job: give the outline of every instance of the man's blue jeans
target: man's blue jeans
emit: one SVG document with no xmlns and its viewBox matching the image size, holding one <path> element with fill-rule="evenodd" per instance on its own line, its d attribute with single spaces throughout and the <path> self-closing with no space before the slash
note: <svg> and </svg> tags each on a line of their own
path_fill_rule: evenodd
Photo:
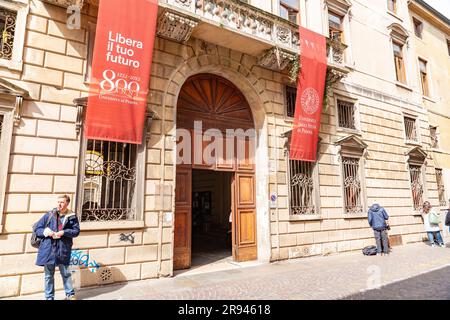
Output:
<svg viewBox="0 0 450 320">
<path fill-rule="evenodd" d="M 55 269 L 56 265 L 49 264 L 44 266 L 45 276 L 45 298 L 48 300 L 54 300 L 55 291 L 54 286 L 54 277 Z M 72 283 L 71 274 L 67 266 L 60 264 L 59 268 L 63 283 L 66 295 L 67 298 L 75 294 L 74 288 Z"/>
<path fill-rule="evenodd" d="M 430 242 L 430 244 L 434 244 L 436 242 L 440 245 L 444 243 L 441 235 L 440 231 L 435 231 L 437 232 L 427 232 L 428 237 Z"/>
</svg>

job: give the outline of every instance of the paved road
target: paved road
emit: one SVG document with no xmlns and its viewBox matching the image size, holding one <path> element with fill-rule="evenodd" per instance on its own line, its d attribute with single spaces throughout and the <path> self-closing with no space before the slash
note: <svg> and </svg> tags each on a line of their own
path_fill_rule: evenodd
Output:
<svg viewBox="0 0 450 320">
<path fill-rule="evenodd" d="M 240 267 L 232 269 L 199 274 L 181 273 L 172 278 L 154 279 L 80 290 L 77 297 L 84 300 L 95 300 L 99 299 L 110 300 L 225 300 L 258 300 L 367 299 L 383 298 L 404 299 L 415 298 L 426 299 L 430 297 L 435 298 L 448 299 L 450 290 L 449 282 L 444 279 L 450 279 L 450 244 L 445 248 L 432 248 L 422 242 L 394 248 L 390 256 L 364 256 L 359 252 L 321 257 L 314 257 L 253 266 Z M 20 297 L 20 299 L 42 299 L 42 294 Z M 64 297 L 62 292 L 57 292 L 57 299 Z M 381 286 L 382 290 L 369 290 Z"/>
<path fill-rule="evenodd" d="M 355 294 L 345 298 L 347 300 L 420 300 L 450 300 L 450 267 L 446 267 L 407 279 L 383 286 L 378 289 L 369 290 L 361 293 Z"/>
</svg>

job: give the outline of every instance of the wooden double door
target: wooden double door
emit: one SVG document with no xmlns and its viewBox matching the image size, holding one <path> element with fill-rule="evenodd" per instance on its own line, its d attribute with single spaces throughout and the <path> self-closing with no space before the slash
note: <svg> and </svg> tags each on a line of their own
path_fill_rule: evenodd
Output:
<svg viewBox="0 0 450 320">
<path fill-rule="evenodd" d="M 194 152 L 203 154 L 209 143 L 204 141 L 199 146 L 192 146 L 192 163 L 184 163 L 177 165 L 176 173 L 174 240 L 174 269 L 185 269 L 191 267 L 192 239 L 192 171 L 196 169 L 232 172 L 231 192 L 232 212 L 232 253 L 234 261 L 245 261 L 257 259 L 256 200 L 256 189 L 254 155 L 254 138 L 244 138 L 245 151 L 238 157 L 237 147 L 239 138 L 236 138 L 232 144 L 227 144 L 228 137 L 224 136 L 220 144 L 225 148 L 233 145 L 234 152 L 233 157 L 224 161 L 219 157 L 215 163 L 196 162 Z M 223 78 L 208 74 L 202 74 L 189 78 L 184 85 L 179 96 L 177 110 L 177 127 L 192 130 L 194 126 L 194 121 L 202 121 L 204 131 L 213 128 L 223 132 L 227 129 L 245 129 L 253 128 L 254 124 L 249 105 L 238 89 L 231 83 Z"/>
</svg>

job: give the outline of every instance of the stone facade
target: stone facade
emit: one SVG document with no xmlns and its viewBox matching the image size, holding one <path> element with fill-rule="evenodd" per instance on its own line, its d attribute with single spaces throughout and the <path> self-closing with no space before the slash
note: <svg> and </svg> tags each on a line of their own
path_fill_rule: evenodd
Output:
<svg viewBox="0 0 450 320">
<path fill-rule="evenodd" d="M 413 148 L 430 149 L 428 110 L 423 106 L 418 83 L 410 63 L 414 54 L 410 48 L 405 52 L 408 81 L 407 85 L 396 83 L 391 49 L 391 35 L 387 27 L 400 20 L 388 12 L 380 2 L 367 1 L 366 6 L 355 2 L 352 6 L 352 19 L 345 19 L 346 46 L 344 71 L 350 73 L 329 91 L 328 103 L 323 112 L 320 131 L 320 155 L 316 167 L 318 180 L 316 184 L 319 206 L 317 214 L 308 216 L 290 214 L 288 161 L 286 155 L 286 135 L 292 128 L 292 118 L 286 117 L 285 86 L 292 85 L 288 69 L 270 70 L 260 64 L 262 52 L 272 47 L 251 36 L 238 38 L 232 48 L 205 40 L 191 17 L 184 17 L 193 29 L 192 36 L 179 43 L 168 39 L 167 32 L 156 38 L 150 84 L 149 105 L 154 114 L 143 151 L 143 191 L 137 196 L 144 205 L 135 222 L 82 222 L 80 235 L 73 245 L 101 265 L 95 272 L 83 267 L 75 276 L 76 284 L 81 287 L 173 275 L 173 249 L 176 137 L 176 112 L 177 98 L 183 84 L 190 76 L 200 73 L 212 73 L 226 78 L 241 90 L 251 107 L 258 135 L 257 164 L 257 215 L 258 259 L 265 262 L 357 250 L 374 243 L 373 234 L 367 223 L 367 207 L 374 202 L 382 204 L 390 214 L 391 235 L 401 236 L 403 243 L 421 241 L 424 236 L 420 214 L 414 211 L 408 162 Z M 89 25 L 96 22 L 97 7 L 88 3 L 83 6 L 81 29 L 70 30 L 66 27 L 67 15 L 65 8 L 37 0 L 30 0 L 27 19 L 22 71 L 0 68 L 1 78 L 26 90 L 29 94 L 23 101 L 20 124 L 13 129 L 7 175 L 1 177 L 5 182 L 5 195 L 0 238 L 0 297 L 30 294 L 43 291 L 43 269 L 35 266 L 36 250 L 29 245 L 32 224 L 55 204 L 57 194 L 66 193 L 73 197 L 72 208 L 77 209 L 77 181 L 80 170 L 80 152 L 82 136 L 76 132 L 80 113 L 73 100 L 88 96 L 88 86 L 84 79 L 88 68 Z M 363 212 L 355 215 L 344 212 L 342 165 L 343 151 L 348 143 L 364 145 L 360 163 L 363 186 Z M 307 15 L 305 26 L 326 35 L 326 15 L 321 4 L 301 1 L 302 17 Z M 339 98 L 354 102 L 357 109 L 357 130 L 346 130 L 338 127 L 337 102 Z M 424 166 L 424 197 L 436 204 L 438 199 L 434 163 L 428 154 Z M 420 140 L 416 143 L 405 141 L 404 115 L 415 117 Z M 399 10 L 405 29 L 409 30 L 408 9 L 406 5 Z M 121 241 L 121 235 L 132 233 L 134 237 L 134 243 Z M 212 26 L 204 16 L 196 19 L 208 28 Z M 291 55 L 296 53 L 291 44 L 283 49 Z M 271 204 L 268 197 L 277 194 L 277 201 Z M 56 276 L 57 289 L 63 288 L 60 279 Z"/>
</svg>

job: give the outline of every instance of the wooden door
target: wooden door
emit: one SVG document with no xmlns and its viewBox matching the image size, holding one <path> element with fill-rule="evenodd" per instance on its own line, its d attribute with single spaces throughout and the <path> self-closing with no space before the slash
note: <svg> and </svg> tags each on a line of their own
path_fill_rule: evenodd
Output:
<svg viewBox="0 0 450 320">
<path fill-rule="evenodd" d="M 233 257 L 235 261 L 247 261 L 257 259 L 256 217 L 255 181 L 255 177 L 253 173 L 244 173 L 236 172 L 233 184 L 234 194 L 233 201 L 234 203 L 233 222 Z"/>
<path fill-rule="evenodd" d="M 176 270 L 190 268 L 191 264 L 191 253 L 192 211 L 192 169 L 188 167 L 177 166 L 176 173 L 175 209 L 174 234 L 174 269 Z"/>
</svg>

